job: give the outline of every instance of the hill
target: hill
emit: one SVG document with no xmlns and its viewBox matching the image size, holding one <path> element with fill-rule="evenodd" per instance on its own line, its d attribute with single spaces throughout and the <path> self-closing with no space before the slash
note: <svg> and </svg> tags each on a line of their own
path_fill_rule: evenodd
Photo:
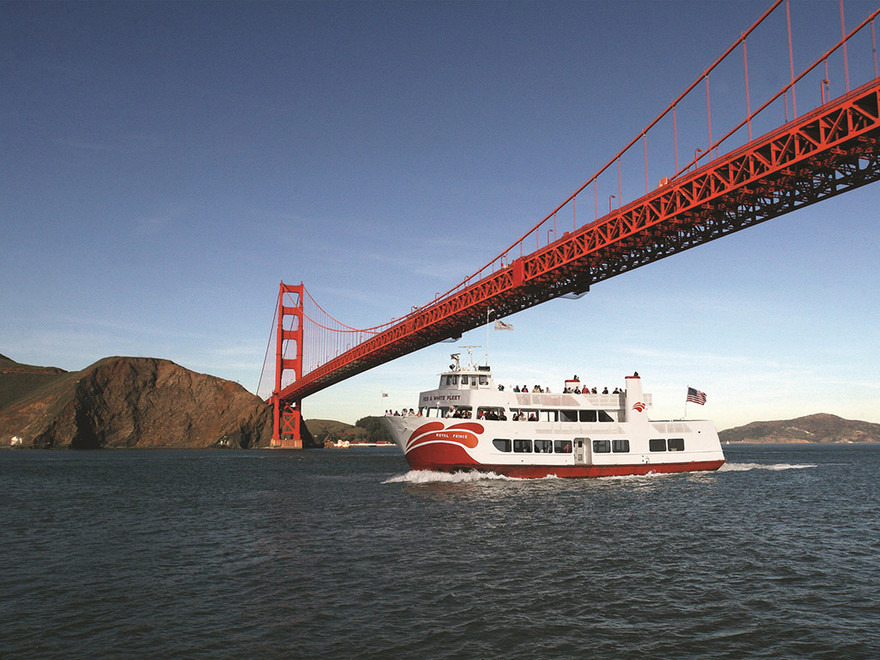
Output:
<svg viewBox="0 0 880 660">
<path fill-rule="evenodd" d="M 0 446 L 8 446 L 13 436 L 22 438 L 23 446 L 39 448 L 65 447 L 78 448 L 127 447 L 202 447 L 221 446 L 244 447 L 268 446 L 272 431 L 271 411 L 263 401 L 236 383 L 186 369 L 170 361 L 155 358 L 115 357 L 105 358 L 81 371 L 69 372 L 56 368 L 20 364 L 0 355 Z"/>
<path fill-rule="evenodd" d="M 310 419 L 305 422 L 316 446 L 323 446 L 337 442 L 363 443 L 392 442 L 392 438 L 379 417 L 367 417 L 357 420 L 354 426 L 333 420 Z"/>
<path fill-rule="evenodd" d="M 795 443 L 851 443 L 880 442 L 880 424 L 845 419 L 831 414 L 821 413 L 789 420 L 775 421 L 760 421 L 719 432 L 721 442 Z"/>
</svg>

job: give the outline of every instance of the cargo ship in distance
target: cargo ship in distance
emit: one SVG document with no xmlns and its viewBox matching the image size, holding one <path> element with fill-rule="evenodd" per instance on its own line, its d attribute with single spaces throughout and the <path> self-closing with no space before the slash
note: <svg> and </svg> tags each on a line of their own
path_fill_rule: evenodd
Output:
<svg viewBox="0 0 880 660">
<path fill-rule="evenodd" d="M 593 393 L 574 379 L 566 381 L 562 393 L 514 391 L 496 385 L 489 366 L 460 366 L 459 355 L 455 353 L 449 370 L 441 374 L 438 388 L 420 393 L 418 413 L 384 417 L 393 437 L 413 470 L 491 472 L 516 478 L 571 477 L 599 477 L 717 470 L 726 462 L 714 424 L 707 420 L 649 420 L 652 396 L 643 392 L 639 374 L 625 377 L 625 387 L 615 393 Z"/>
</svg>

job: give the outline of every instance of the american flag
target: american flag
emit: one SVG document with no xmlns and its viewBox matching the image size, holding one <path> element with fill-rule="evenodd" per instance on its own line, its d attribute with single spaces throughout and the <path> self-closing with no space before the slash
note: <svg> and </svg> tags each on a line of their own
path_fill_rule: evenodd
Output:
<svg viewBox="0 0 880 660">
<path fill-rule="evenodd" d="M 689 402 L 693 402 L 703 406 L 706 402 L 706 394 L 692 387 L 688 387 L 687 396 L 686 400 Z"/>
</svg>

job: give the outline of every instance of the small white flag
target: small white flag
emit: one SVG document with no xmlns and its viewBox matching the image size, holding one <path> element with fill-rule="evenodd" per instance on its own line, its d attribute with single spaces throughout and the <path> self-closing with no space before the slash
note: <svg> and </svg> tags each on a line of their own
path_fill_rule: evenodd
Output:
<svg viewBox="0 0 880 660">
<path fill-rule="evenodd" d="M 494 323 L 494 330 L 514 330 L 513 325 L 505 322 L 497 318 Z"/>
</svg>

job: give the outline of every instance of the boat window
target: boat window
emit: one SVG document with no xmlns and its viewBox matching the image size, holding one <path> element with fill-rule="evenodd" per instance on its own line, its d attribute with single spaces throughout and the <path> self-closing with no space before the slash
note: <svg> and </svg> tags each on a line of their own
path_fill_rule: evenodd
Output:
<svg viewBox="0 0 880 660">
<path fill-rule="evenodd" d="M 666 451 L 666 440 L 661 438 L 662 439 L 649 439 L 649 450 L 653 452 L 661 452 Z"/>
<path fill-rule="evenodd" d="M 539 439 L 534 441 L 534 449 L 535 453 L 552 453 L 552 440 L 541 440 Z"/>
<path fill-rule="evenodd" d="M 514 439 L 514 452 L 523 453 L 530 453 L 532 450 L 532 441 L 529 439 Z"/>
<path fill-rule="evenodd" d="M 493 444 L 497 450 L 504 452 L 511 452 L 511 439 L 494 439 Z"/>
<path fill-rule="evenodd" d="M 539 417 L 540 421 L 550 422 L 554 422 L 558 421 L 558 411 L 554 410 L 540 410 Z"/>
<path fill-rule="evenodd" d="M 461 384 L 465 385 L 469 384 L 469 379 L 468 375 L 462 375 L 461 378 Z"/>
<path fill-rule="evenodd" d="M 560 421 L 567 422 L 578 422 L 578 410 L 560 410 Z"/>
<path fill-rule="evenodd" d="M 578 412 L 580 417 L 580 422 L 597 422 L 597 411 L 593 410 L 582 410 Z"/>
<path fill-rule="evenodd" d="M 488 377 L 484 375 L 480 375 L 479 378 L 479 384 L 482 385 L 488 385 Z"/>
<path fill-rule="evenodd" d="M 684 451 L 684 438 L 669 438 L 668 441 L 668 451 Z"/>
<path fill-rule="evenodd" d="M 470 419 L 472 416 L 472 408 L 469 406 L 459 406 L 450 408 L 448 413 L 445 416 L 455 418 Z"/>
<path fill-rule="evenodd" d="M 593 440 L 593 453 L 611 453 L 611 441 L 607 440 Z"/>
<path fill-rule="evenodd" d="M 477 418 L 483 420 L 499 420 L 506 421 L 507 418 L 504 412 L 504 407 L 480 407 L 477 411 Z"/>
<path fill-rule="evenodd" d="M 554 443 L 554 453 L 571 453 L 572 449 L 571 446 L 571 442 L 567 440 L 556 440 Z"/>
<path fill-rule="evenodd" d="M 612 451 L 616 453 L 628 453 L 630 450 L 630 441 L 627 439 L 612 440 Z"/>
<path fill-rule="evenodd" d="M 598 422 L 611 422 L 615 421 L 614 419 L 608 412 L 600 410 L 598 413 Z"/>
<path fill-rule="evenodd" d="M 450 376 L 451 381 L 450 384 L 453 385 L 457 385 L 458 383 L 458 375 L 452 375 L 454 376 Z"/>
</svg>

